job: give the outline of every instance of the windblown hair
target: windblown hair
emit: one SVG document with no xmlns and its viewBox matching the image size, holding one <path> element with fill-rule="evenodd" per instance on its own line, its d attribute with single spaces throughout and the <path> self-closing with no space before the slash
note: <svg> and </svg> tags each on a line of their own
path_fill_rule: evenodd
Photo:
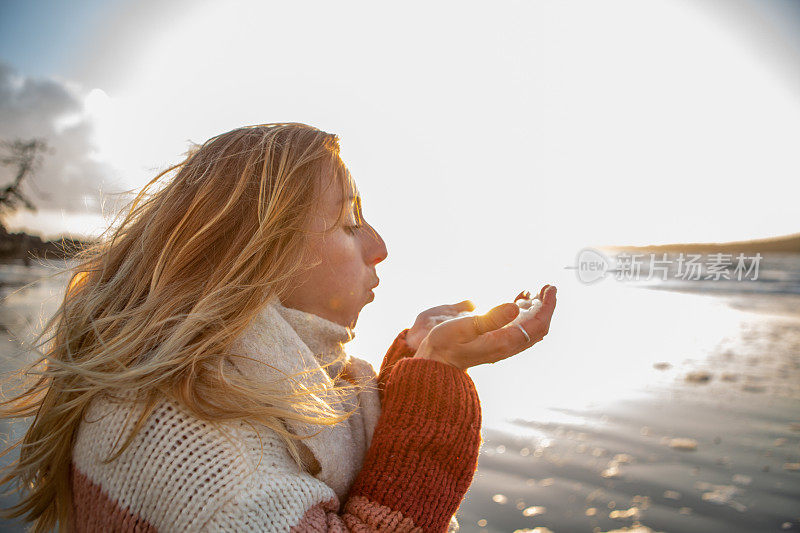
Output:
<svg viewBox="0 0 800 533">
<path fill-rule="evenodd" d="M 70 465 L 72 444 L 88 404 L 100 394 L 113 399 L 132 396 L 146 406 L 129 439 L 116 451 L 119 456 L 162 398 L 177 402 L 195 416 L 212 423 L 239 420 L 264 424 L 284 437 L 295 460 L 301 461 L 294 439 L 281 419 L 328 425 L 339 423 L 353 413 L 340 413 L 320 399 L 317 392 L 299 387 L 287 396 L 230 369 L 233 358 L 247 355 L 229 353 L 233 342 L 270 300 L 288 293 L 292 276 L 315 265 L 308 246 L 307 220 L 318 207 L 326 183 L 340 186 L 345 198 L 354 192 L 354 184 L 340 157 L 337 136 L 301 123 L 276 123 L 239 128 L 217 136 L 189 152 L 184 160 L 155 176 L 126 207 L 121 224 L 113 223 L 97 242 L 77 252 L 73 265 L 62 271 L 71 278 L 60 305 L 33 342 L 41 358 L 21 375 L 25 381 L 14 396 L 2 402 L 1 417 L 34 419 L 24 437 L 0 455 L 19 447 L 19 460 L 9 466 L 0 484 L 11 483 L 22 492 L 20 501 L 4 514 L 34 522 L 34 531 L 68 530 L 71 522 Z M 335 227 L 344 221 L 344 204 Z"/>
</svg>

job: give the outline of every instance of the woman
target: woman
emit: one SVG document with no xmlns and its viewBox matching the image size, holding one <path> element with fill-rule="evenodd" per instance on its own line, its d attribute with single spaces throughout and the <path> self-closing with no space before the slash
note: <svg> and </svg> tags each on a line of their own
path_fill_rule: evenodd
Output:
<svg viewBox="0 0 800 533">
<path fill-rule="evenodd" d="M 40 365 L 28 373 L 37 381 L 6 404 L 6 416 L 36 416 L 21 444 L 20 459 L 2 482 L 17 481 L 25 495 L 9 514 L 35 521 L 35 530 L 106 531 L 440 531 L 457 528 L 453 516 L 474 475 L 480 443 L 480 403 L 466 368 L 507 358 L 546 336 L 555 304 L 555 287 L 542 287 L 543 310 L 517 327 L 502 328 L 520 313 L 515 303 L 503 303 L 478 318 L 457 316 L 474 308 L 469 301 L 428 309 L 394 340 L 377 375 L 367 362 L 347 355 L 342 345 L 351 339 L 360 310 L 373 299 L 378 280 L 375 266 L 388 256 L 383 239 L 363 220 L 357 188 L 339 156 L 337 137 L 301 123 L 280 123 L 241 128 L 214 137 L 144 187 L 111 237 L 82 252 L 61 306 L 44 330 L 54 332 Z M 173 171 L 175 177 L 149 196 L 147 190 Z"/>
</svg>

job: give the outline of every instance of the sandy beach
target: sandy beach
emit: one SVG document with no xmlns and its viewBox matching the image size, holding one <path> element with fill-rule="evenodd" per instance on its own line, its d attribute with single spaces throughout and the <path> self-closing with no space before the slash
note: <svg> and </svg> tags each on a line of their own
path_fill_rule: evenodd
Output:
<svg viewBox="0 0 800 533">
<path fill-rule="evenodd" d="M 800 529 L 800 304 L 800 295 L 759 293 L 714 295 L 622 287 L 611 282 L 594 288 L 560 282 L 558 320 L 542 347 L 490 367 L 469 370 L 483 399 L 484 441 L 475 478 L 457 514 L 463 532 L 606 532 L 610 531 L 715 532 L 795 531 Z M 47 269 L 3 266 L 0 270 L 4 300 L 0 311 L 3 372 L 10 372 L 32 357 L 19 342 L 57 305 L 64 279 L 51 279 L 21 290 L 22 285 L 45 273 Z M 4 442 L 25 427 L 0 421 Z M 2 531 L 24 531 L 21 523 L 0 522 Z"/>
<path fill-rule="evenodd" d="M 747 532 L 798 530 L 800 494 L 800 416 L 799 387 L 800 379 L 800 320 L 775 320 L 743 331 L 737 354 L 725 347 L 700 370 L 660 366 L 675 379 L 671 386 L 660 386 L 646 392 L 591 409 L 561 411 L 564 419 L 557 422 L 517 419 L 518 433 L 484 430 L 485 442 L 476 478 L 460 510 L 463 531 L 660 531 Z"/>
</svg>

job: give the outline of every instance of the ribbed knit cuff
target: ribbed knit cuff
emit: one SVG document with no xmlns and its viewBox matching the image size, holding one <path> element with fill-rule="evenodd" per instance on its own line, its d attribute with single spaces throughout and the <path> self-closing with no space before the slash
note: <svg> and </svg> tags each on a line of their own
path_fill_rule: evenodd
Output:
<svg viewBox="0 0 800 533">
<path fill-rule="evenodd" d="M 459 424 L 469 421 L 474 421 L 480 424 L 480 405 L 477 391 L 471 378 L 466 372 L 456 367 L 437 360 L 410 357 L 397 362 L 390 373 L 386 385 L 386 401 L 383 406 L 383 412 L 389 411 L 399 416 L 411 416 L 418 418 L 446 421 Z"/>
<path fill-rule="evenodd" d="M 397 361 L 409 357 L 413 357 L 416 351 L 409 346 L 406 341 L 406 337 L 410 329 L 409 327 L 399 333 L 388 350 L 382 362 L 380 370 L 378 374 L 378 386 L 382 402 L 385 389 L 385 383 L 388 376 Z"/>
<path fill-rule="evenodd" d="M 399 511 L 426 531 L 444 531 L 468 489 L 476 469 L 480 444 L 481 409 L 474 383 L 465 371 L 439 361 L 406 357 L 395 364 L 387 379 L 383 409 L 361 472 L 353 486 L 351 494 L 363 495 L 376 502 Z"/>
</svg>

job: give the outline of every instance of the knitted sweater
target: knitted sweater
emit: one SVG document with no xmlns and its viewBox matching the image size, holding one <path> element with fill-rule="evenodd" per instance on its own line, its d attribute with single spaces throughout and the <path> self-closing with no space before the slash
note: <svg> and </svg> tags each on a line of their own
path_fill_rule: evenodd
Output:
<svg viewBox="0 0 800 533">
<path fill-rule="evenodd" d="M 113 402 L 99 396 L 92 402 L 79 428 L 72 454 L 73 527 L 77 531 L 360 531 L 438 532 L 458 530 L 454 515 L 474 476 L 481 439 L 481 409 L 475 386 L 466 372 L 437 361 L 413 358 L 414 352 L 405 342 L 406 328 L 392 343 L 377 375 L 368 362 L 345 354 L 343 344 L 354 338 L 351 330 L 313 314 L 285 307 L 276 301 L 265 308 L 233 346 L 252 359 L 236 363 L 240 370 L 272 384 L 287 383 L 286 377 L 306 368 L 302 383 L 322 384 L 333 391 L 338 368 L 321 369 L 320 365 L 338 354 L 345 355 L 343 379 L 362 385 L 350 396 L 322 396 L 335 410 L 359 407 L 355 414 L 335 426 L 311 426 L 286 420 L 286 427 L 296 434 L 315 435 L 300 442 L 302 465 L 293 460 L 283 440 L 272 430 L 260 424 L 232 421 L 221 428 L 194 417 L 178 405 L 163 399 L 118 459 L 103 462 L 116 445 L 127 438 L 142 408 L 139 404 Z"/>
</svg>

